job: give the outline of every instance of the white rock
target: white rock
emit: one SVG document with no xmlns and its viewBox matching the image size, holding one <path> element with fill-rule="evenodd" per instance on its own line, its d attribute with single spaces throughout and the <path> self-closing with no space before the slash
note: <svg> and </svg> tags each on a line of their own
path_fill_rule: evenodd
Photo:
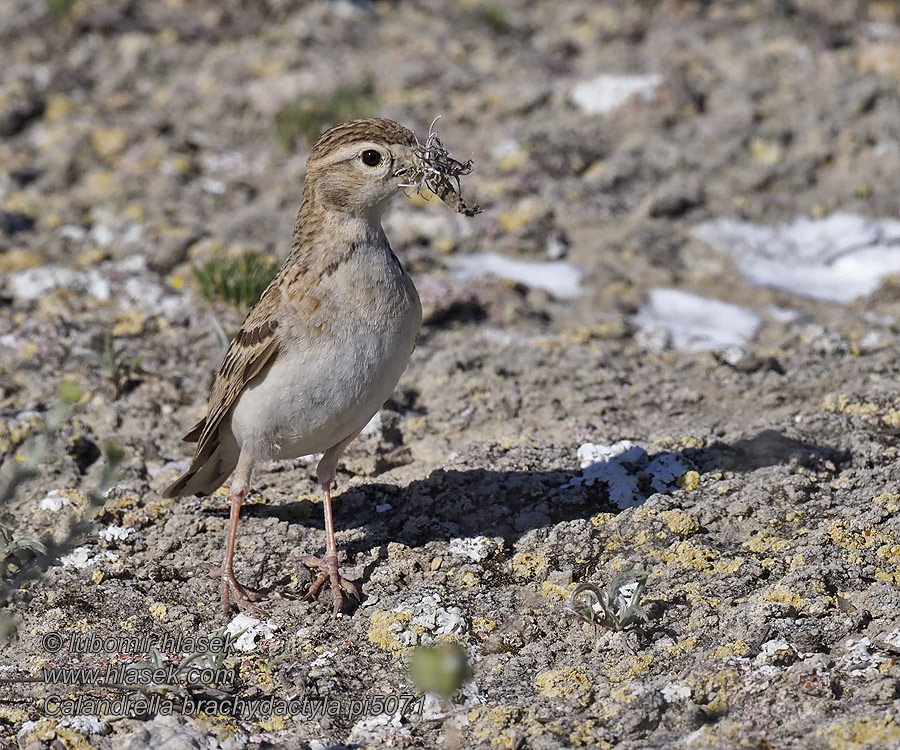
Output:
<svg viewBox="0 0 900 750">
<path fill-rule="evenodd" d="M 222 181 L 211 178 L 203 178 L 200 182 L 201 188 L 206 192 L 215 195 L 221 195 L 225 193 L 227 189 L 227 185 Z"/>
<path fill-rule="evenodd" d="M 681 702 L 690 698 L 691 694 L 691 689 L 685 685 L 677 683 L 670 683 L 661 690 L 664 699 L 671 704 Z"/>
<path fill-rule="evenodd" d="M 590 486 L 599 481 L 607 484 L 610 500 L 621 509 L 638 506 L 644 498 L 640 490 L 641 481 L 648 481 L 655 492 L 672 492 L 675 488 L 677 479 L 690 470 L 689 464 L 676 453 L 662 453 L 651 460 L 645 449 L 628 441 L 620 441 L 610 446 L 590 443 L 582 444 L 576 452 L 582 471 L 582 477 L 575 477 L 569 482 L 570 486 L 585 485 Z"/>
<path fill-rule="evenodd" d="M 333 659 L 336 654 L 336 652 L 328 650 L 330 651 L 325 651 L 321 654 L 312 662 L 311 661 L 310 667 L 314 667 L 316 668 L 321 667 L 329 663 Z"/>
<path fill-rule="evenodd" d="M 64 718 L 59 722 L 58 726 L 65 727 L 69 727 L 84 734 L 101 734 L 105 733 L 108 727 L 107 722 L 97 716 L 89 715 L 78 715 Z"/>
<path fill-rule="evenodd" d="M 74 225 L 62 225 L 57 231 L 57 236 L 78 241 L 82 240 L 87 236 L 87 232 L 82 226 Z"/>
<path fill-rule="evenodd" d="M 799 296 L 843 303 L 871 293 L 877 289 L 883 277 L 900 272 L 900 221 L 892 219 L 878 220 L 847 213 L 837 213 L 819 220 L 799 216 L 787 224 L 771 226 L 725 218 L 704 222 L 695 228 L 695 234 L 715 248 L 732 256 L 744 277 L 753 284 L 778 288 Z"/>
<path fill-rule="evenodd" d="M 759 315 L 749 309 L 714 299 L 702 297 L 679 289 L 651 289 L 649 300 L 631 320 L 645 330 L 665 330 L 673 347 L 686 352 L 706 351 L 744 346 L 754 337 L 762 321 Z"/>
<path fill-rule="evenodd" d="M 68 288 L 79 294 L 101 300 L 108 300 L 112 292 L 109 280 L 97 270 L 80 271 L 51 265 L 47 265 L 10 274 L 8 278 L 13 297 L 24 300 L 33 300 L 39 298 L 51 289 L 62 287 Z"/>
<path fill-rule="evenodd" d="M 70 498 L 60 495 L 60 490 L 50 490 L 40 503 L 41 510 L 48 510 L 54 512 L 58 512 L 64 508 L 71 506 L 72 502 Z"/>
<path fill-rule="evenodd" d="M 468 558 L 473 561 L 477 562 L 488 558 L 497 549 L 497 544 L 494 539 L 484 536 L 480 536 L 469 538 L 455 538 L 450 540 L 449 547 L 449 553 Z"/>
<path fill-rule="evenodd" d="M 119 541 L 126 540 L 132 535 L 136 533 L 136 529 L 129 527 L 122 527 L 114 524 L 99 532 L 99 537 L 107 541 Z"/>
<path fill-rule="evenodd" d="M 582 271 L 566 261 L 535 262 L 511 259 L 496 253 L 478 253 L 448 259 L 454 278 L 461 280 L 490 275 L 520 283 L 532 288 L 543 289 L 556 298 L 565 300 L 578 298 L 582 293 L 581 285 Z"/>
<path fill-rule="evenodd" d="M 571 93 L 571 99 L 584 113 L 592 115 L 609 113 L 617 109 L 635 96 L 646 102 L 650 102 L 662 81 L 662 76 L 655 74 L 647 75 L 600 75 L 593 79 L 575 85 Z"/>
<path fill-rule="evenodd" d="M 87 546 L 82 546 L 76 548 L 68 554 L 61 557 L 60 562 L 63 567 L 73 567 L 83 569 L 90 567 L 100 562 L 109 561 L 114 561 L 118 559 L 118 555 L 109 551 L 104 551 L 92 557 Z"/>
<path fill-rule="evenodd" d="M 245 653 L 257 649 L 256 638 L 271 639 L 279 628 L 278 624 L 271 620 L 261 621 L 241 613 L 231 620 L 226 628 L 226 632 L 232 635 L 242 634 L 234 642 L 234 648 Z"/>
<path fill-rule="evenodd" d="M 774 321 L 788 324 L 796 321 L 803 316 L 802 311 L 796 309 L 780 307 L 775 305 L 770 305 L 767 309 L 768 316 Z"/>
</svg>

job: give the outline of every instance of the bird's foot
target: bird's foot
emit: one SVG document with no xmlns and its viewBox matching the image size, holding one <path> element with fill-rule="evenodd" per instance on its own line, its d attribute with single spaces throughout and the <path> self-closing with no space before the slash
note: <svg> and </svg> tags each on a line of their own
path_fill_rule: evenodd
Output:
<svg viewBox="0 0 900 750">
<path fill-rule="evenodd" d="M 221 599 L 223 610 L 227 617 L 229 613 L 232 600 L 241 612 L 258 619 L 268 615 L 267 610 L 253 603 L 263 599 L 265 595 L 261 592 L 244 586 L 235 577 L 233 569 L 223 570 L 223 567 L 205 564 L 213 578 L 222 578 L 221 589 Z"/>
<path fill-rule="evenodd" d="M 344 603 L 344 597 L 341 592 L 343 590 L 358 601 L 360 597 L 359 590 L 355 584 L 340 575 L 336 553 L 326 553 L 325 557 L 306 556 L 301 558 L 301 562 L 308 567 L 319 570 L 320 572 L 308 590 L 305 599 L 310 600 L 315 598 L 326 581 L 330 581 L 334 604 L 333 609 L 335 615 L 342 610 Z"/>
</svg>

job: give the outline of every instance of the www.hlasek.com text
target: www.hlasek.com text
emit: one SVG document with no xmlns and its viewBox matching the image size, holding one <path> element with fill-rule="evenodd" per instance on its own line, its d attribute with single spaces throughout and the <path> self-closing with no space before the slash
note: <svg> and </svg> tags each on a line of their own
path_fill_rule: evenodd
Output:
<svg viewBox="0 0 900 750">
<path fill-rule="evenodd" d="M 126 664 L 110 664 L 105 667 L 90 668 L 84 667 L 50 667 L 42 669 L 43 681 L 48 684 L 110 686 L 124 685 L 128 686 L 151 685 L 178 685 L 218 687 L 227 687 L 233 685 L 237 678 L 238 669 L 200 667 L 191 665 L 183 666 L 172 664 L 160 667 L 155 667 L 144 664 Z"/>
</svg>

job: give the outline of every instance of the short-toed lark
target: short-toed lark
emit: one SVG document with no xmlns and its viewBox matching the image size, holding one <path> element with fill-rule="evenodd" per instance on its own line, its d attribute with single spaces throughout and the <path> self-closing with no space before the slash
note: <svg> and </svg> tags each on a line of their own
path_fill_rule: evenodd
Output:
<svg viewBox="0 0 900 750">
<path fill-rule="evenodd" d="M 344 123 L 325 132 L 314 144 L 307 165 L 306 184 L 289 255 L 234 337 L 212 388 L 207 416 L 190 430 L 184 440 L 199 443 L 191 467 L 164 492 L 167 497 L 212 493 L 232 474 L 230 523 L 222 569 L 222 603 L 227 613 L 232 597 L 240 609 L 259 614 L 258 593 L 243 587 L 234 576 L 233 563 L 240 506 L 249 489 L 252 470 L 257 462 L 323 452 L 316 474 L 324 492 L 326 546 L 323 558 L 305 557 L 302 562 L 321 571 L 306 595 L 311 599 L 329 579 L 336 613 L 343 607 L 342 589 L 358 599 L 357 586 L 340 576 L 331 502 L 331 489 L 340 455 L 388 398 L 404 370 L 415 346 L 423 314 L 414 284 L 393 253 L 381 225 L 381 216 L 392 197 L 405 188 L 428 188 L 463 214 L 471 215 L 479 209 L 467 206 L 460 197 L 458 177 L 471 167 L 451 159 L 433 132 L 422 146 L 411 131 L 388 119 L 368 119 Z"/>
</svg>

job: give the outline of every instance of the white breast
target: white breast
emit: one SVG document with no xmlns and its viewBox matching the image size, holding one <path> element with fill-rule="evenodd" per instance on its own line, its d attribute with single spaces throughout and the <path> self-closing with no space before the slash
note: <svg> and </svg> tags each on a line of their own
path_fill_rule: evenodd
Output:
<svg viewBox="0 0 900 750">
<path fill-rule="evenodd" d="M 305 332 L 304 321 L 297 321 L 295 339 L 283 345 L 271 367 L 247 386 L 233 409 L 231 427 L 239 445 L 250 450 L 255 460 L 289 458 L 324 451 L 359 431 L 386 401 L 403 373 L 415 344 L 421 322 L 421 307 L 414 285 L 387 248 L 361 248 L 331 281 L 334 292 L 347 302 L 339 308 L 340 319 L 330 333 Z"/>
</svg>

